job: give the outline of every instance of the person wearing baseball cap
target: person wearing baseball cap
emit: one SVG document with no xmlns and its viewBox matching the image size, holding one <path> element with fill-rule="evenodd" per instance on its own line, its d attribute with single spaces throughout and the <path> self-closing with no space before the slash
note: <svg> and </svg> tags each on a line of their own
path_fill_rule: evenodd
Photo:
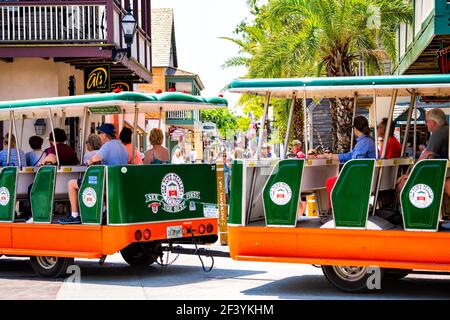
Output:
<svg viewBox="0 0 450 320">
<path fill-rule="evenodd" d="M 97 152 L 87 163 L 89 165 L 100 162 L 105 165 L 126 165 L 128 162 L 128 152 L 120 140 L 116 139 L 116 130 L 113 124 L 105 123 L 96 128 L 102 144 L 101 148 Z M 80 224 L 81 220 L 79 215 L 78 202 L 78 192 L 81 184 L 81 180 L 74 179 L 69 181 L 68 185 L 69 197 L 71 208 L 71 215 L 67 218 L 58 220 L 58 223 L 63 224 Z"/>
<path fill-rule="evenodd" d="M 305 154 L 304 153 L 301 148 L 301 142 L 298 140 L 294 140 L 293 142 L 293 146 L 291 150 L 291 155 L 289 156 L 296 158 L 306 158 Z"/>
</svg>

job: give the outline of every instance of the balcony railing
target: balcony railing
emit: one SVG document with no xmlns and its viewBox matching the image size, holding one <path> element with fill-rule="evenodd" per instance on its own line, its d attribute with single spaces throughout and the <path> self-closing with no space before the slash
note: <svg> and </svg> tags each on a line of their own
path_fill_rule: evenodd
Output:
<svg viewBox="0 0 450 320">
<path fill-rule="evenodd" d="M 119 0 L 42 0 L 10 1 L 0 0 L 0 44 L 10 47 L 21 46 L 74 45 L 83 50 L 94 45 L 110 47 L 125 48 L 125 43 L 121 26 L 121 18 L 126 13 L 123 2 Z M 147 70 L 151 70 L 151 55 L 150 0 L 140 0 L 139 5 L 133 9 L 133 13 L 139 22 L 134 40 L 131 47 L 131 57 Z M 122 57 L 117 57 L 119 62 L 123 61 Z M 8 57 L 15 56 L 10 52 Z"/>
<path fill-rule="evenodd" d="M 9 43 L 24 42 L 57 42 L 88 43 L 92 42 L 97 43 L 102 43 L 106 42 L 107 36 L 106 5 L 43 5 L 36 2 L 38 5 L 20 5 L 20 2 L 0 2 L 0 41 Z"/>
<path fill-rule="evenodd" d="M 182 110 L 178 111 L 171 111 L 167 112 L 167 119 L 170 120 L 193 120 L 193 112 L 190 110 Z"/>
</svg>

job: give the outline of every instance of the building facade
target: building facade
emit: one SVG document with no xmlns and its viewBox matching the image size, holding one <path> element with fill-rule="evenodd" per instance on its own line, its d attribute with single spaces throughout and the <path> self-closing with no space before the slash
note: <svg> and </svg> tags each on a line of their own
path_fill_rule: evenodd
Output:
<svg viewBox="0 0 450 320">
<path fill-rule="evenodd" d="M 29 1 L 0 1 L 0 100 L 10 100 L 82 94 L 100 89 L 92 84 L 105 84 L 103 91 L 111 91 L 111 86 L 118 82 L 132 87 L 134 83 L 151 82 L 151 29 L 150 0 L 129 1 L 107 0 L 91 0 L 69 1 L 65 0 Z M 131 48 L 131 58 L 119 50 L 125 47 L 121 19 L 127 12 L 129 6 L 138 24 Z M 55 123 L 59 126 L 65 126 L 70 138 L 71 147 L 79 148 L 81 141 L 76 141 L 80 128 L 78 119 L 65 118 L 56 114 Z M 32 120 L 24 120 L 24 131 L 19 126 L 18 131 L 24 133 L 17 139 L 24 142 L 23 149 L 27 150 L 28 137 L 35 134 Z M 95 72 L 90 75 L 85 75 L 85 69 L 96 70 L 97 66 L 105 70 L 105 74 L 97 77 Z M 95 130 L 95 125 L 104 120 L 100 117 L 90 127 Z M 44 135 L 49 133 L 49 124 Z"/>
<path fill-rule="evenodd" d="M 444 48 L 450 45 L 450 1 L 440 0 L 411 0 L 414 12 L 412 24 L 401 24 L 398 29 L 397 43 L 398 55 L 397 65 L 394 69 L 393 74 L 435 74 L 441 72 L 439 67 L 437 53 L 440 48 Z"/>
<path fill-rule="evenodd" d="M 138 90 L 146 92 L 160 93 L 165 92 L 181 92 L 199 96 L 204 87 L 200 79 L 199 75 L 179 69 L 175 33 L 174 9 L 166 8 L 151 9 L 152 19 L 152 64 L 153 79 L 152 83 L 138 84 Z M 203 160 L 202 127 L 200 121 L 200 111 L 181 110 L 161 113 L 150 113 L 146 114 L 146 127 L 148 131 L 155 127 L 160 127 L 165 133 L 165 144 L 169 149 L 172 155 L 176 148 L 180 148 L 187 159 L 193 148 L 195 151 L 195 158 L 200 161 Z"/>
</svg>

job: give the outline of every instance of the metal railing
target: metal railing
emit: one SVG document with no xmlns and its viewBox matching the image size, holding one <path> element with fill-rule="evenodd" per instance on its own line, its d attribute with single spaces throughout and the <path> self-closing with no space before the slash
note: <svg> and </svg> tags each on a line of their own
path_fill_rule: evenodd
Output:
<svg viewBox="0 0 450 320">
<path fill-rule="evenodd" d="M 190 110 L 182 110 L 178 111 L 168 111 L 167 114 L 166 118 L 169 120 L 193 120 L 193 112 Z"/>
<path fill-rule="evenodd" d="M 19 5 L 21 2 L 0 2 L 0 41 L 13 43 L 18 42 L 72 42 L 76 43 L 101 42 L 106 42 L 107 37 L 106 30 L 106 5 Z"/>
<path fill-rule="evenodd" d="M 167 114 L 167 119 L 174 120 L 192 120 L 192 111 L 190 110 L 181 110 L 177 111 L 168 111 Z"/>
</svg>

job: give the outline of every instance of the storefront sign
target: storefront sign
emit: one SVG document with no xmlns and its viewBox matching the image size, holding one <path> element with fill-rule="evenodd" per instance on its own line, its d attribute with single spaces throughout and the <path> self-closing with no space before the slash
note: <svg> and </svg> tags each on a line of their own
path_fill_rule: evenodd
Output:
<svg viewBox="0 0 450 320">
<path fill-rule="evenodd" d="M 446 103 L 450 102 L 450 96 L 421 96 L 419 99 L 420 102 L 427 103 Z"/>
<path fill-rule="evenodd" d="M 445 46 L 441 45 L 441 46 L 442 47 L 437 50 L 437 60 L 439 68 L 441 74 L 446 74 L 450 73 L 450 46 Z"/>
<path fill-rule="evenodd" d="M 120 89 L 120 91 L 133 91 L 133 83 L 128 81 L 116 81 L 111 84 L 111 91 L 117 90 Z"/>
<path fill-rule="evenodd" d="M 100 107 L 90 107 L 89 110 L 92 114 L 99 114 L 103 115 L 114 114 L 119 114 L 121 113 L 120 110 L 118 106 L 102 106 Z"/>
<path fill-rule="evenodd" d="M 95 65 L 97 66 L 86 67 L 84 70 L 84 90 L 86 93 L 93 92 L 110 92 L 111 90 L 110 69 L 110 65 Z"/>
</svg>

